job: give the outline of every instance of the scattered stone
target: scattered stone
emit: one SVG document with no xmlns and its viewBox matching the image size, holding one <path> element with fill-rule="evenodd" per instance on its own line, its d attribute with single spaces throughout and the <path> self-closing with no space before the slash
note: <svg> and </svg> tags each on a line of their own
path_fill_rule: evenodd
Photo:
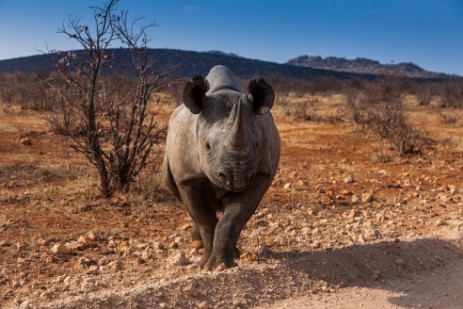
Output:
<svg viewBox="0 0 463 309">
<path fill-rule="evenodd" d="M 190 262 L 183 252 L 178 252 L 180 253 L 175 254 L 169 258 L 169 259 L 171 266 L 184 266 L 190 264 Z"/>
<path fill-rule="evenodd" d="M 86 257 L 80 257 L 79 260 L 79 264 L 81 267 L 82 268 L 89 268 L 90 266 L 97 265 L 97 262 L 94 260 L 90 259 Z"/>
<path fill-rule="evenodd" d="M 368 203 L 373 201 L 374 199 L 374 197 L 372 193 L 363 193 L 361 199 L 362 202 L 364 203 Z"/>
<path fill-rule="evenodd" d="M 32 141 L 31 139 L 27 137 L 24 137 L 20 139 L 19 142 L 20 144 L 28 146 L 32 145 Z"/>
<path fill-rule="evenodd" d="M 445 221 L 441 220 L 443 219 L 438 219 L 435 224 L 437 226 L 441 226 L 445 225 Z"/>
<path fill-rule="evenodd" d="M 117 261 L 113 261 L 108 264 L 109 268 L 113 271 L 116 272 L 122 270 L 124 267 L 124 263 L 123 265 L 122 261 L 118 260 Z"/>
<path fill-rule="evenodd" d="M 95 276 L 99 274 L 99 270 L 98 266 L 94 265 L 90 267 L 89 268 L 85 273 L 87 275 Z"/>
<path fill-rule="evenodd" d="M 40 298 L 47 299 L 51 299 L 53 294 L 51 291 L 45 291 L 40 294 Z"/>
<path fill-rule="evenodd" d="M 188 296 L 193 297 L 197 297 L 200 293 L 198 289 L 194 286 L 193 282 L 191 282 L 188 286 L 183 289 L 183 293 L 184 291 Z"/>
<path fill-rule="evenodd" d="M 87 236 L 88 238 L 93 241 L 97 241 L 101 239 L 102 237 L 101 238 L 101 233 L 97 232 L 99 231 L 94 230 L 89 232 L 88 231 Z"/>
<path fill-rule="evenodd" d="M 55 244 L 51 249 L 51 253 L 54 254 L 60 254 L 64 255 L 69 253 L 70 252 L 68 248 L 65 246 L 61 244 Z"/>
<path fill-rule="evenodd" d="M 109 258 L 105 257 L 103 257 L 98 261 L 98 265 L 101 266 L 105 266 L 109 264 L 111 262 Z"/>
<path fill-rule="evenodd" d="M 12 245 L 10 241 L 6 240 L 2 240 L 1 242 L 0 240 L 0 247 L 10 247 Z"/>
<path fill-rule="evenodd" d="M 344 178 L 344 182 L 348 184 L 351 183 L 355 182 L 355 180 L 353 176 L 353 175 L 350 174 Z"/>
<path fill-rule="evenodd" d="M 143 251 L 141 255 L 141 259 L 145 261 L 152 259 L 153 256 L 151 251 L 147 250 L 146 250 L 144 251 Z"/>
<path fill-rule="evenodd" d="M 95 289 L 96 287 L 96 283 L 97 283 L 95 278 L 91 277 L 86 277 L 88 278 L 84 278 L 81 285 L 82 290 L 87 291 L 91 291 Z"/>
<path fill-rule="evenodd" d="M 353 195 L 352 191 L 347 189 L 341 189 L 339 192 L 340 195 L 345 195 L 345 196 L 349 195 Z"/>
<path fill-rule="evenodd" d="M 351 203 L 355 204 L 356 203 L 359 201 L 360 201 L 360 199 L 358 195 L 354 194 L 351 196 Z"/>
<path fill-rule="evenodd" d="M 75 252 L 77 250 L 84 250 L 85 248 L 85 244 L 81 242 L 77 241 L 72 241 L 67 243 L 64 245 L 67 249 L 68 247 L 69 252 Z"/>
<path fill-rule="evenodd" d="M 199 309 L 208 309 L 209 307 L 209 305 L 207 301 L 203 301 L 201 302 L 197 305 Z"/>
<path fill-rule="evenodd" d="M 284 190 L 288 190 L 289 191 L 291 189 L 292 185 L 291 183 L 286 183 L 283 187 Z"/>
<path fill-rule="evenodd" d="M 447 185 L 446 188 L 446 190 L 452 194 L 455 194 L 457 191 L 457 187 L 454 185 Z"/>
</svg>

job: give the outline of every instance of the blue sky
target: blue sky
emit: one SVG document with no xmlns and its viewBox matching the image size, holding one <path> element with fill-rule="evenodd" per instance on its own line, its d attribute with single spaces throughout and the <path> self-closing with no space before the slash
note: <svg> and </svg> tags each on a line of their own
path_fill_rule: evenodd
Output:
<svg viewBox="0 0 463 309">
<path fill-rule="evenodd" d="M 200 51 L 219 50 L 240 55 L 244 57 L 282 63 L 301 55 L 335 56 L 348 58 L 365 57 L 385 63 L 413 62 L 428 70 L 463 75 L 463 0 L 284 0 L 153 0 L 149 1 L 131 0 L 120 0 L 118 7 L 120 11 L 128 9 L 130 18 L 145 17 L 147 22 L 154 22 L 158 25 L 151 29 L 151 48 L 170 48 Z M 100 5 L 105 1 L 37 0 L 0 0 L 0 59 L 5 59 L 36 54 L 46 48 L 63 50 L 79 48 L 74 42 L 56 31 L 69 16 L 82 17 L 84 22 L 90 21 L 91 11 L 89 6 Z"/>
</svg>

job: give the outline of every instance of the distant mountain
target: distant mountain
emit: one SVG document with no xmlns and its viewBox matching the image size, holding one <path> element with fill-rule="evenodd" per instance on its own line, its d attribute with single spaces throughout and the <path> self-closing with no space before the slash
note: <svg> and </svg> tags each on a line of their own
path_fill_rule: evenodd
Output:
<svg viewBox="0 0 463 309">
<path fill-rule="evenodd" d="M 319 56 L 311 56 L 305 55 L 289 60 L 286 64 L 304 67 L 335 71 L 361 74 L 382 75 L 395 75 L 413 78 L 421 78 L 442 79 L 449 78 L 449 75 L 427 71 L 413 63 L 383 64 L 377 61 L 365 58 L 348 59 L 336 57 L 329 57 L 323 58 Z"/>
<path fill-rule="evenodd" d="M 249 59 L 232 54 L 217 51 L 199 52 L 169 49 L 149 49 L 149 54 L 155 61 L 155 68 L 177 67 L 171 75 L 181 78 L 185 77 L 190 78 L 196 75 L 206 75 L 213 66 L 220 64 L 227 66 L 238 76 L 244 79 L 277 75 L 287 78 L 306 79 L 317 77 L 333 77 L 343 79 L 349 79 L 355 77 L 366 79 L 372 79 L 379 74 L 384 74 L 384 70 L 374 69 L 384 66 L 375 61 L 364 59 L 357 59 L 353 61 L 332 57 L 327 58 L 303 56 L 292 60 L 285 64 Z M 16 71 L 30 73 L 42 70 L 51 70 L 63 55 L 45 55 L 45 54 L 6 60 L 0 60 L 0 73 Z M 398 64 L 393 66 L 397 72 L 401 71 L 414 72 L 410 77 L 419 78 L 446 79 L 452 76 L 424 71 L 414 64 Z M 126 50 L 120 49 L 110 49 L 117 63 L 110 69 L 105 69 L 120 73 L 129 74 L 133 73 L 130 68 L 130 57 Z M 80 56 L 84 55 L 84 51 L 73 51 Z"/>
</svg>

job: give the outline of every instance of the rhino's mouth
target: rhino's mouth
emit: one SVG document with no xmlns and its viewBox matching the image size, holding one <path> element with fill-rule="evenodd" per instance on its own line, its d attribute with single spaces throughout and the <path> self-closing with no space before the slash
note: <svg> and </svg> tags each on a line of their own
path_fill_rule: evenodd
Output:
<svg viewBox="0 0 463 309">
<path fill-rule="evenodd" d="M 249 185 L 253 181 L 255 177 L 255 173 L 251 172 L 246 175 L 236 174 L 229 175 L 228 177 L 223 173 L 219 173 L 218 176 L 218 181 L 221 187 L 229 191 L 236 192 L 240 192 L 246 189 Z"/>
</svg>

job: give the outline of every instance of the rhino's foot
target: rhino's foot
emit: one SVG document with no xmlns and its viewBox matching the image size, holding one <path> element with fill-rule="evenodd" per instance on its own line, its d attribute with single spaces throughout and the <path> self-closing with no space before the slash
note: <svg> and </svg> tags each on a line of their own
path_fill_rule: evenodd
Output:
<svg viewBox="0 0 463 309">
<path fill-rule="evenodd" d="M 204 266 L 202 267 L 203 271 L 221 271 L 228 268 L 236 267 L 237 265 L 234 261 L 234 259 L 239 258 L 239 252 L 236 248 L 234 249 L 232 257 L 217 257 L 213 255 L 212 255 Z"/>
<path fill-rule="evenodd" d="M 202 271 L 207 272 L 211 271 L 218 272 L 222 271 L 229 268 L 237 267 L 238 265 L 233 261 L 229 262 L 225 262 L 215 261 L 214 262 L 208 261 L 204 267 L 203 267 Z"/>
</svg>

